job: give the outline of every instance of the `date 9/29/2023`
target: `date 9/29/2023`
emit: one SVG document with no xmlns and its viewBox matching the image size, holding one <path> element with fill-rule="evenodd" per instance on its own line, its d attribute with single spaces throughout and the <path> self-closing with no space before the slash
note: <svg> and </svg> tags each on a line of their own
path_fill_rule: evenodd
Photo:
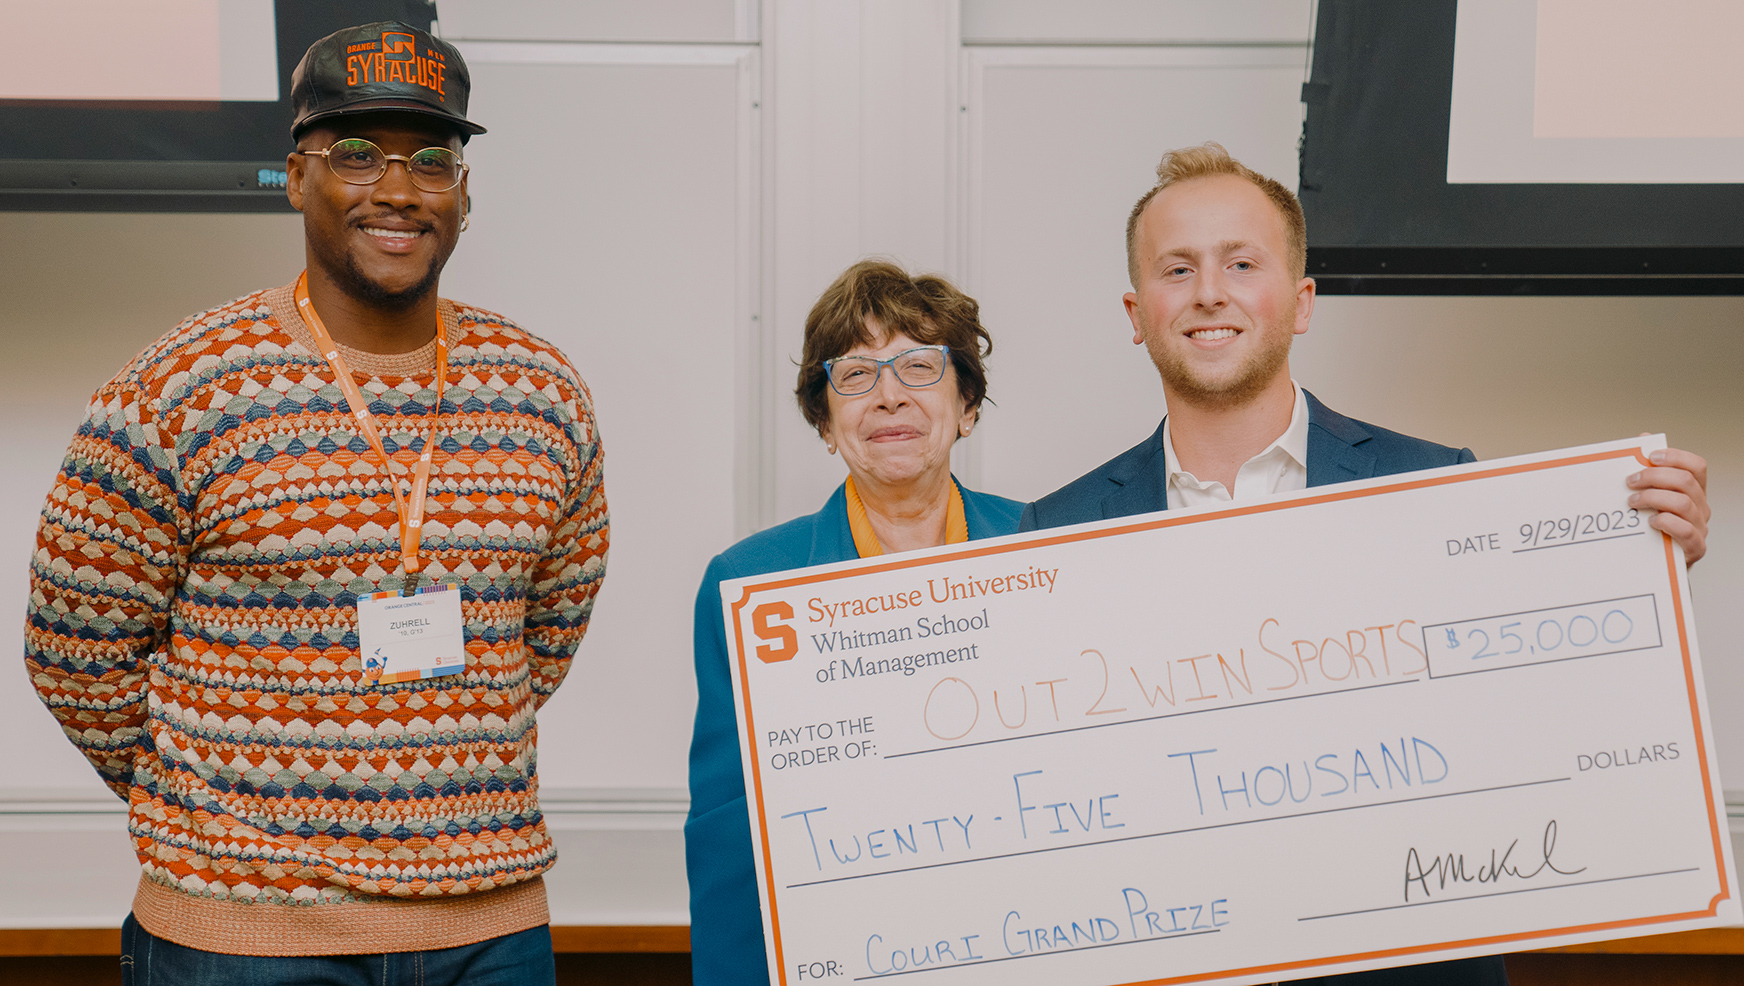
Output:
<svg viewBox="0 0 1744 986">
<path fill-rule="evenodd" d="M 1509 551 L 1518 553 L 1593 541 L 1648 534 L 1652 529 L 1640 510 L 1633 508 L 1621 508 L 1530 520 L 1519 525 L 1517 531 L 1518 540 L 1510 546 L 1504 544 L 1500 532 L 1489 532 L 1463 537 L 1445 539 L 1446 555 L 1451 556 Z"/>
<path fill-rule="evenodd" d="M 1515 550 L 1530 550 L 1555 544 L 1644 533 L 1648 529 L 1637 509 L 1630 508 L 1579 514 L 1571 516 L 1537 520 L 1519 526 L 1520 547 Z"/>
</svg>

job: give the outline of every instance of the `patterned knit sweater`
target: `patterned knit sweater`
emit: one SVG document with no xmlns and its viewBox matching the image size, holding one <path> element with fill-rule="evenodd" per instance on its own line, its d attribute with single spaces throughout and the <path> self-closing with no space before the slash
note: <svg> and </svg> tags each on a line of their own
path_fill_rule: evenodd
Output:
<svg viewBox="0 0 1744 986">
<path fill-rule="evenodd" d="M 256 293 L 189 319 L 146 349 L 94 396 L 45 505 L 32 567 L 25 663 L 41 698 L 129 809 L 129 829 L 144 871 L 134 910 L 146 930 L 184 945 L 234 954 L 289 955 L 421 950 L 465 944 L 547 923 L 542 874 L 556 858 L 537 803 L 535 712 L 565 677 L 605 571 L 609 527 L 599 443 L 588 390 L 559 351 L 498 315 L 442 301 L 440 308 L 451 351 L 447 392 L 441 398 L 423 547 L 427 575 L 461 585 L 468 665 L 462 675 L 378 685 L 363 677 L 356 632 L 356 596 L 404 584 L 392 487 L 295 308 L 290 287 Z M 408 477 L 432 429 L 435 339 L 421 351 L 393 356 L 343 351 L 376 417 L 397 477 Z"/>
</svg>

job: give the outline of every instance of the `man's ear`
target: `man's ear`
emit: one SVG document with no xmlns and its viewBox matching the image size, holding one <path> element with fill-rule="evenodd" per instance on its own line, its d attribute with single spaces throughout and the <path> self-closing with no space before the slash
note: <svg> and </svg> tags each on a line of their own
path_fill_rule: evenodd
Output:
<svg viewBox="0 0 1744 986">
<path fill-rule="evenodd" d="M 287 198 L 294 209 L 301 212 L 303 199 L 303 182 L 306 176 L 307 156 L 293 152 L 287 156 L 286 163 L 287 182 L 286 187 Z"/>
<path fill-rule="evenodd" d="M 1296 335 L 1308 332 L 1317 291 L 1317 283 L 1313 278 L 1305 277 L 1297 283 L 1297 307 L 1295 323 L 1293 331 Z"/>
</svg>

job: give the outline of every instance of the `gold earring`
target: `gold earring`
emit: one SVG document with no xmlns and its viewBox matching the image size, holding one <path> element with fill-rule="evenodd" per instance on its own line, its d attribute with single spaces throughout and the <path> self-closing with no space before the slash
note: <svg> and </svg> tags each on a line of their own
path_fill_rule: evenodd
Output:
<svg viewBox="0 0 1744 986">
<path fill-rule="evenodd" d="M 460 232 L 464 232 L 469 228 L 470 222 L 470 213 L 463 213 L 463 221 L 460 227 Z"/>
</svg>

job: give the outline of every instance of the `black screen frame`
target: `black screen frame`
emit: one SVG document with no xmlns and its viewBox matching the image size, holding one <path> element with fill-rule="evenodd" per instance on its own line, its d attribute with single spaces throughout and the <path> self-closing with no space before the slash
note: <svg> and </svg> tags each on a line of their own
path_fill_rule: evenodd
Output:
<svg viewBox="0 0 1744 986">
<path fill-rule="evenodd" d="M 0 100 L 0 211 L 291 213 L 284 189 L 285 156 L 291 151 L 291 74 L 310 44 L 349 25 L 394 19 L 428 31 L 437 18 L 432 0 L 274 0 L 279 101 L 230 101 L 190 104 Z"/>
</svg>

